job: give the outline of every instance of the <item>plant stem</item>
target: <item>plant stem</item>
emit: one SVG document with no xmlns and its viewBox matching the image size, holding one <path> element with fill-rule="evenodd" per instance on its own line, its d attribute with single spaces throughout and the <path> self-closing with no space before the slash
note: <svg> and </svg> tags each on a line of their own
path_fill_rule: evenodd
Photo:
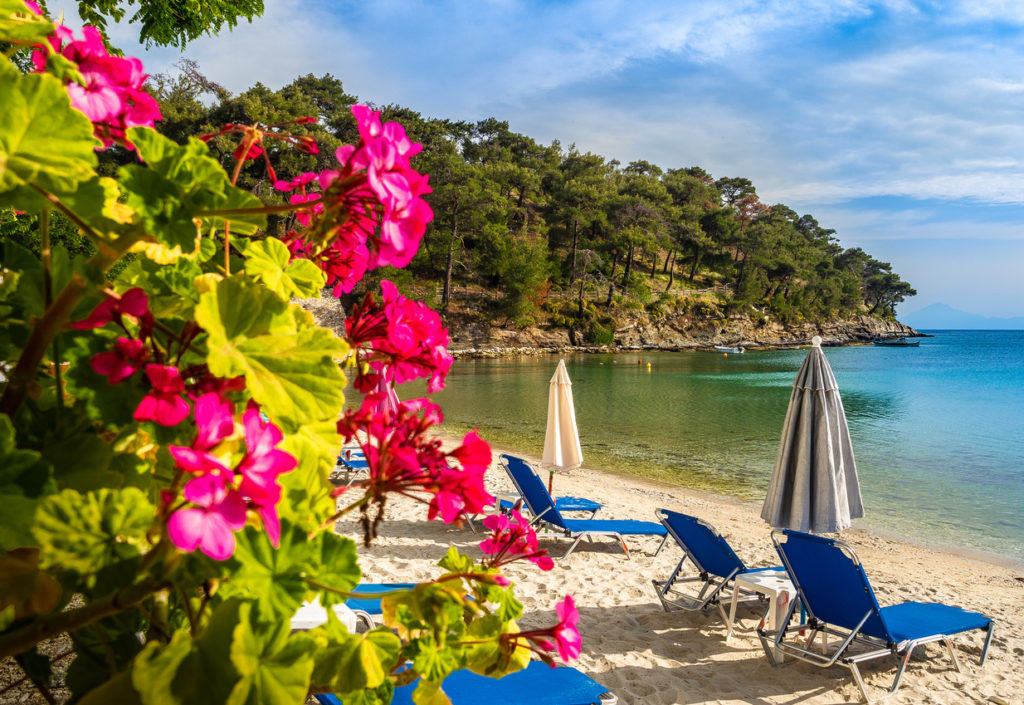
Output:
<svg viewBox="0 0 1024 705">
<path fill-rule="evenodd" d="M 80 608 L 40 617 L 29 624 L 0 635 L 0 658 L 20 653 L 34 644 L 62 633 L 74 631 L 108 616 L 131 608 L 151 594 L 164 587 L 162 583 L 152 578 L 147 578 L 140 582 L 122 589 Z"/>
<path fill-rule="evenodd" d="M 295 211 L 302 209 L 309 208 L 323 202 L 323 198 L 312 201 L 308 201 L 297 204 L 284 204 L 256 207 L 228 209 L 217 209 L 197 212 L 195 217 L 202 218 L 215 216 L 222 217 L 241 215 L 255 215 L 279 213 Z"/>
<path fill-rule="evenodd" d="M 46 350 L 69 319 L 74 309 L 89 289 L 88 283 L 81 274 L 75 273 L 35 325 L 15 367 L 10 373 L 7 387 L 0 398 L 0 412 L 13 418 L 23 403 L 30 385 L 34 380 Z M 101 243 L 99 250 L 89 261 L 90 266 L 105 272 L 141 238 L 141 232 L 123 235 L 112 244 Z"/>
</svg>

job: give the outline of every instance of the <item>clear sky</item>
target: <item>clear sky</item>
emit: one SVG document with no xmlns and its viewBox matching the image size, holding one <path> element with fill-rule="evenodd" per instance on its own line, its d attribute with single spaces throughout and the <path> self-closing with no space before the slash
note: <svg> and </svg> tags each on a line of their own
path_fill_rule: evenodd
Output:
<svg viewBox="0 0 1024 705">
<path fill-rule="evenodd" d="M 364 102 L 402 104 L 431 117 L 475 120 L 493 116 L 545 144 L 554 140 L 625 162 L 644 158 L 665 168 L 699 165 L 715 176 L 750 177 L 764 203 L 783 203 L 835 230 L 843 247 L 860 246 L 892 267 L 920 293 L 900 307 L 904 314 L 936 302 L 990 316 L 1024 316 L 1024 2 L 985 0 L 954 2 L 859 2 L 855 0 L 693 2 L 684 0 L 579 2 L 533 0 L 399 1 L 266 0 L 265 16 L 226 35 L 194 42 L 186 52 L 207 76 L 237 93 L 258 81 L 276 89 L 300 75 L 331 73 Z M 160 49 L 147 52 L 137 46 L 138 31 L 123 26 L 112 33 L 115 44 L 143 59 L 150 73 L 171 71 L 178 54 Z"/>
</svg>

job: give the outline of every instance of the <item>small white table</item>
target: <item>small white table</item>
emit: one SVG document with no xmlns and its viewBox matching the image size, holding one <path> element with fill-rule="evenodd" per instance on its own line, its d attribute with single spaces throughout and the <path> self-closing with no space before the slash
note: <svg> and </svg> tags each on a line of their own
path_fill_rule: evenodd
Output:
<svg viewBox="0 0 1024 705">
<path fill-rule="evenodd" d="M 318 597 L 312 601 L 303 603 L 291 619 L 291 627 L 292 631 L 313 629 L 327 622 L 327 610 L 319 604 Z M 350 633 L 355 634 L 357 627 L 357 618 L 354 612 L 344 604 L 339 604 L 332 607 L 335 614 L 346 627 Z"/>
<path fill-rule="evenodd" d="M 726 641 L 730 639 L 733 633 L 737 604 L 740 592 L 744 590 L 765 595 L 769 598 L 769 606 L 766 614 L 761 623 L 766 624 L 768 632 L 775 632 L 788 611 L 791 601 L 796 598 L 797 592 L 785 571 L 768 569 L 741 574 L 734 578 L 734 587 L 728 621 Z M 781 662 L 782 654 L 777 652 L 776 656 Z"/>
</svg>

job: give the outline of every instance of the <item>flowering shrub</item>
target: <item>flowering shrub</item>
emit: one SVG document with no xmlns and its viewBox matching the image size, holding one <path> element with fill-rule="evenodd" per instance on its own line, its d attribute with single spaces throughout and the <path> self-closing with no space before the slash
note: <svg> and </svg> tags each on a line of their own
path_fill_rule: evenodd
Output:
<svg viewBox="0 0 1024 705">
<path fill-rule="evenodd" d="M 347 702 L 388 703 L 394 686 L 421 677 L 417 702 L 444 703 L 442 679 L 459 667 L 497 676 L 523 667 L 532 654 L 579 656 L 578 614 L 569 596 L 556 606 L 558 625 L 523 633 L 515 626 L 523 611 L 501 569 L 519 559 L 548 571 L 553 565 L 522 516 L 489 517 L 480 561 L 449 550 L 437 579 L 384 599 L 384 628 L 350 635 L 331 612 L 324 627 L 290 635 L 289 619 L 305 600 L 331 607 L 347 599 L 361 579 L 356 543 L 333 532 L 335 519 L 358 509 L 367 543 L 375 536 L 389 496 L 411 496 L 427 505 L 426 518 L 457 524 L 492 503 L 483 481 L 492 451 L 474 431 L 448 452 L 431 433 L 442 414 L 428 399 L 395 403 L 388 386 L 420 377 L 439 390 L 452 361 L 440 316 L 386 282 L 351 311 L 344 339 L 321 327 L 290 298 L 351 291 L 369 268 L 408 265 L 433 214 L 421 197 L 431 189 L 409 161 L 420 149 L 398 125 L 359 105 L 354 110 L 361 140 L 337 151 L 338 168 L 278 180 L 262 143 L 271 137 L 310 153 L 318 149 L 310 138 L 272 126 L 226 126 L 218 135 L 238 135 L 237 164 L 262 156 L 289 204 L 267 205 L 235 184 L 197 138 L 179 146 L 151 129 L 160 109 L 141 86 L 146 77 L 138 60 L 110 55 L 96 29 L 86 27 L 81 38 L 47 20 L 33 2 L 0 0 L 0 40 L 31 51 L 35 72 L 22 75 L 7 58 L 0 59 L 0 207 L 40 216 L 41 259 L 9 242 L 0 249 L 0 573 L 0 657 L 14 656 L 41 688 L 50 676 L 35 645 L 54 634 L 70 632 L 76 653 L 65 678 L 77 703 L 296 703 L 312 692 L 339 691 Z M 90 259 L 73 258 L 49 241 L 47 212 L 62 211 L 97 248 Z M 327 481 L 342 442 L 360 444 L 370 466 L 367 480 L 338 491 Z M 117 143 L 138 153 L 111 178 L 98 175 L 95 151 Z M 300 228 L 280 240 L 264 235 L 266 213 L 293 210 Z M 344 366 L 351 367 L 364 404 L 343 414 Z M 129 251 L 137 255 L 111 282 L 106 275 Z"/>
</svg>

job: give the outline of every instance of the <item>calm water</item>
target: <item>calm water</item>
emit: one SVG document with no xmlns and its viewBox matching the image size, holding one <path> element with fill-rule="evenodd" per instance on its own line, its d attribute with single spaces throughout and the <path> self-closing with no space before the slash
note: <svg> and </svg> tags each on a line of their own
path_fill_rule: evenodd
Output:
<svg viewBox="0 0 1024 705">
<path fill-rule="evenodd" d="M 931 541 L 988 551 L 1024 561 L 1024 331 L 933 331 L 937 337 L 923 339 L 919 348 L 850 347 L 825 349 L 839 384 L 853 439 L 867 516 L 855 523 Z M 793 380 L 807 350 L 728 355 L 705 353 L 656 353 L 567 356 L 584 456 L 588 466 L 641 475 L 760 502 L 771 474 Z M 478 426 L 482 436 L 496 444 L 540 455 L 543 447 L 548 387 L 558 356 L 457 361 L 449 375 L 447 388 L 435 397 L 445 410 L 447 430 L 458 433 Z"/>
</svg>

